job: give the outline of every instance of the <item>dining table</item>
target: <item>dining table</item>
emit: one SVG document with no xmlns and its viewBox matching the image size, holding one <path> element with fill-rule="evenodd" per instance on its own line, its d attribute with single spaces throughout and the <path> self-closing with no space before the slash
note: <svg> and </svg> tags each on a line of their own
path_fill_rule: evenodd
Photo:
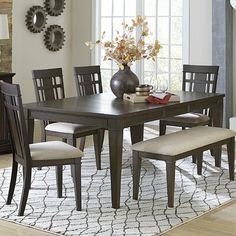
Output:
<svg viewBox="0 0 236 236">
<path fill-rule="evenodd" d="M 24 104 L 25 117 L 27 122 L 28 134 L 29 142 L 33 143 L 34 121 L 35 119 L 52 121 L 57 122 L 66 122 L 96 126 L 108 130 L 110 167 L 111 183 L 111 206 L 116 209 L 120 208 L 121 175 L 122 167 L 122 155 L 123 133 L 124 128 L 130 127 L 131 137 L 132 144 L 143 140 L 144 123 L 178 115 L 185 113 L 197 111 L 209 108 L 211 120 L 211 124 L 216 127 L 222 127 L 223 111 L 223 104 L 224 94 L 214 93 L 203 93 L 179 91 L 175 93 L 180 96 L 180 102 L 170 102 L 164 105 L 148 103 L 134 103 L 121 99 L 116 98 L 112 93 L 104 93 L 80 97 L 73 97 L 57 100 Z"/>
</svg>

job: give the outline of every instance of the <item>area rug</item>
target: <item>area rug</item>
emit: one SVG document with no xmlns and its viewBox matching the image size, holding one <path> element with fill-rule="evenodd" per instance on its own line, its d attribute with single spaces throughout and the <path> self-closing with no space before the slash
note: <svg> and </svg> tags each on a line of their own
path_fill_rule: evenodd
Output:
<svg viewBox="0 0 236 236">
<path fill-rule="evenodd" d="M 199 177 L 196 173 L 196 165 L 192 163 L 190 157 L 177 162 L 176 175 L 175 204 L 175 208 L 167 208 L 167 202 L 166 183 L 165 162 L 143 160 L 142 167 L 140 193 L 138 201 L 132 199 L 132 160 L 130 146 L 130 139 L 128 130 L 126 130 L 124 137 L 121 192 L 121 208 L 116 210 L 111 207 L 110 179 L 108 146 L 104 146 L 102 154 L 102 170 L 96 171 L 93 148 L 86 149 L 82 165 L 82 204 L 83 210 L 79 212 L 75 210 L 75 206 L 74 191 L 69 167 L 64 168 L 64 182 L 63 198 L 59 199 L 56 196 L 56 185 L 54 168 L 44 168 L 41 170 L 34 170 L 32 178 L 32 188 L 30 192 L 24 217 L 18 217 L 17 212 L 22 186 L 22 174 L 20 172 L 17 182 L 14 199 L 11 205 L 5 205 L 8 191 L 11 169 L 9 168 L 0 170 L 0 217 L 14 222 L 41 229 L 61 235 L 84 235 L 88 236 L 97 235 L 105 236 L 112 235 L 143 235 L 148 236 L 160 234 L 175 226 L 187 221 L 213 209 L 236 197 L 236 181 L 229 181 L 227 159 L 227 155 L 223 153 L 222 160 L 222 167 L 221 169 L 214 166 L 214 161 L 208 152 L 204 152 L 203 175 Z M 151 138 L 157 135 L 152 129 L 145 129 L 145 138 Z"/>
</svg>

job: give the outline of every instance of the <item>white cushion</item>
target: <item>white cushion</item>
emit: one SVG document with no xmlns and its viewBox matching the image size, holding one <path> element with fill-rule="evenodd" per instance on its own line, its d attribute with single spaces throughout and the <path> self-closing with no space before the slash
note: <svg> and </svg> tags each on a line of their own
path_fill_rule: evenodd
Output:
<svg viewBox="0 0 236 236">
<path fill-rule="evenodd" d="M 76 148 L 66 143 L 59 141 L 47 141 L 49 142 L 45 142 L 30 144 L 30 148 L 31 156 L 32 160 L 50 160 L 63 159 L 78 158 L 84 156 L 83 152 Z"/>
<path fill-rule="evenodd" d="M 79 131 L 85 131 L 93 129 L 97 129 L 95 127 L 89 126 L 85 126 L 81 124 L 66 123 L 60 122 L 55 122 L 57 123 L 52 123 L 46 126 L 45 129 L 46 131 L 50 131 L 57 132 L 73 134 Z"/>
<path fill-rule="evenodd" d="M 166 118 L 164 120 L 172 122 L 185 123 L 196 123 L 196 124 L 204 122 L 205 123 L 209 122 L 210 118 L 206 115 L 199 113 L 184 113 L 186 114 L 182 114 L 177 116 Z"/>
<path fill-rule="evenodd" d="M 157 138 L 152 139 L 136 143 L 132 147 L 133 150 L 152 153 L 166 155 L 173 156 L 207 145 L 225 139 L 236 136 L 236 132 L 228 129 L 212 127 L 203 126 L 200 126 L 180 131 L 157 137 Z"/>
</svg>

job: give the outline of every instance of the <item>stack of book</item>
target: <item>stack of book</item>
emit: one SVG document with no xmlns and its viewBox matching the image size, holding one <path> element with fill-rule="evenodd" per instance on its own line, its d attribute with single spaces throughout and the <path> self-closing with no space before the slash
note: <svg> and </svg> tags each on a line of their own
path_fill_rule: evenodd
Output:
<svg viewBox="0 0 236 236">
<path fill-rule="evenodd" d="M 133 103 L 144 103 L 148 101 L 146 100 L 148 96 L 141 96 L 138 95 L 134 93 L 128 94 L 125 93 L 123 96 L 123 99 L 129 101 Z M 153 93 L 149 95 L 150 97 L 151 96 L 161 99 L 165 99 L 163 98 L 167 95 L 170 95 L 171 93 L 171 96 L 169 100 L 169 102 L 179 102 L 180 100 L 180 96 L 174 93 L 170 92 L 165 92 L 167 93 Z"/>
</svg>

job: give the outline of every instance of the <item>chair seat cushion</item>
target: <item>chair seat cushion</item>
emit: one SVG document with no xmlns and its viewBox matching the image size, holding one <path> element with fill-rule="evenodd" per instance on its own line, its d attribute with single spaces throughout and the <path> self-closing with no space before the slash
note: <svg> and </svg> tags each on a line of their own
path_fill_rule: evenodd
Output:
<svg viewBox="0 0 236 236">
<path fill-rule="evenodd" d="M 167 122 L 172 122 L 188 124 L 190 123 L 191 124 L 208 123 L 210 119 L 209 116 L 199 113 L 187 113 L 176 116 L 163 119 Z"/>
<path fill-rule="evenodd" d="M 94 130 L 97 128 L 95 127 L 82 125 L 82 124 L 65 123 L 63 122 L 55 122 L 57 123 L 52 123 L 46 126 L 45 129 L 46 131 L 50 131 L 64 133 L 74 134 L 80 132 L 85 132 L 90 130 Z"/>
<path fill-rule="evenodd" d="M 31 156 L 32 160 L 52 160 L 63 159 L 78 158 L 84 156 L 83 152 L 76 148 L 68 144 L 61 141 L 47 141 L 49 142 L 45 142 L 30 144 L 30 148 Z"/>
<path fill-rule="evenodd" d="M 197 148 L 201 147 L 229 138 L 236 136 L 236 132 L 228 129 L 212 127 L 201 126 L 196 127 L 172 133 L 166 135 L 160 136 L 156 138 L 136 143 L 132 147 L 132 149 L 138 151 L 159 154 L 164 155 L 173 156 L 193 150 Z"/>
</svg>

